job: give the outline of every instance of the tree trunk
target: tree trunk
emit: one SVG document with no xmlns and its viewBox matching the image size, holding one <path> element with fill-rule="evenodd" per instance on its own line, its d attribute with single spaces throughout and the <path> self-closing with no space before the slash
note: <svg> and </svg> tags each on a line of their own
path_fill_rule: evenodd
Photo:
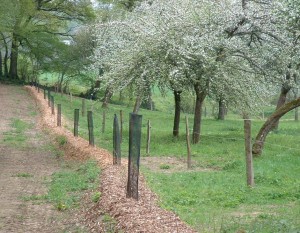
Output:
<svg viewBox="0 0 300 233">
<path fill-rule="evenodd" d="M 218 116 L 218 120 L 224 120 L 225 118 L 226 109 L 225 105 L 225 101 L 221 98 L 219 100 L 219 109 Z"/>
<path fill-rule="evenodd" d="M 3 67 L 2 54 L 1 49 L 0 52 L 0 78 L 4 77 L 3 76 Z"/>
<path fill-rule="evenodd" d="M 289 72 L 286 76 L 286 80 L 288 81 L 282 85 L 281 92 L 279 98 L 277 102 L 276 110 L 277 110 L 285 104 L 286 102 L 288 92 L 291 90 L 291 86 L 288 83 L 289 78 L 290 80 L 290 75 Z M 274 123 L 271 130 L 277 130 L 279 125 L 279 120 L 275 122 Z"/>
<path fill-rule="evenodd" d="M 179 125 L 180 121 L 181 105 L 181 92 L 183 91 L 178 91 L 174 90 L 173 93 L 174 94 L 175 106 L 174 122 L 173 129 L 173 135 L 174 137 L 178 137 L 179 135 Z"/>
<path fill-rule="evenodd" d="M 137 96 L 136 99 L 133 111 L 133 113 L 137 114 L 140 108 L 141 102 L 142 100 L 140 96 Z"/>
<path fill-rule="evenodd" d="M 7 78 L 9 74 L 8 71 L 8 51 L 7 44 L 5 44 L 5 50 L 4 61 L 3 59 L 4 65 L 3 63 L 4 67 L 4 76 Z"/>
<path fill-rule="evenodd" d="M 17 71 L 18 63 L 18 50 L 19 44 L 18 46 L 18 41 L 15 34 L 13 34 L 12 41 L 11 51 L 10 62 L 9 77 L 12 79 L 17 79 L 18 77 Z"/>
<path fill-rule="evenodd" d="M 295 108 L 294 120 L 297 121 L 299 121 L 299 108 Z M 294 92 L 294 99 L 297 99 L 298 93 L 298 89 L 295 88 L 293 92 Z"/>
<path fill-rule="evenodd" d="M 102 102 L 103 100 L 102 108 L 107 108 L 108 106 L 108 104 L 112 97 L 113 93 L 110 89 L 110 87 L 107 87 L 105 91 L 104 98 L 103 96 Z"/>
<path fill-rule="evenodd" d="M 201 89 L 200 84 L 196 83 L 195 85 L 194 83 L 194 88 L 196 95 L 196 99 L 194 116 L 193 135 L 193 144 L 197 144 L 200 140 L 201 126 L 202 110 L 202 106 L 205 98 L 206 96 L 206 92 Z"/>
<path fill-rule="evenodd" d="M 286 104 L 285 104 L 274 112 L 267 120 L 261 128 L 259 132 L 256 137 L 255 142 L 253 145 L 252 150 L 254 156 L 258 156 L 261 155 L 264 145 L 265 140 L 268 134 L 272 129 L 272 127 L 275 123 L 279 121 L 280 118 L 288 112 L 300 106 L 300 98 L 298 98 Z"/>
</svg>

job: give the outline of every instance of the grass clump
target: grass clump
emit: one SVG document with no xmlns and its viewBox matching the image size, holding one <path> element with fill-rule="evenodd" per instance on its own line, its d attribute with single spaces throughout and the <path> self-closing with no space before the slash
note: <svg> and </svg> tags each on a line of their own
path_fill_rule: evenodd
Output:
<svg viewBox="0 0 300 233">
<path fill-rule="evenodd" d="M 22 147 L 26 145 L 27 138 L 29 138 L 25 135 L 26 129 L 27 131 L 30 127 L 30 125 L 26 122 L 23 121 L 19 119 L 13 119 L 11 123 L 13 130 L 4 133 L 3 142 L 8 145 L 14 147 L 18 148 Z"/>
<path fill-rule="evenodd" d="M 88 161 L 82 165 L 77 165 L 71 168 L 66 168 L 60 171 L 53 174 L 52 179 L 49 190 L 48 197 L 49 200 L 54 203 L 57 209 L 62 211 L 68 209 L 77 205 L 80 198 L 80 192 L 86 190 L 94 188 L 97 186 L 100 170 L 95 161 Z"/>
<path fill-rule="evenodd" d="M 92 197 L 92 201 L 96 203 L 99 201 L 101 196 L 101 192 L 95 192 Z"/>
<path fill-rule="evenodd" d="M 167 170 L 171 168 L 170 165 L 166 164 L 162 164 L 158 167 L 163 170 Z"/>
<path fill-rule="evenodd" d="M 16 177 L 20 177 L 27 178 L 33 177 L 33 175 L 28 173 L 20 173 L 16 174 Z"/>
<path fill-rule="evenodd" d="M 60 147 L 64 146 L 67 142 L 68 141 L 66 136 L 62 135 L 60 135 L 56 137 L 56 140 L 58 144 Z"/>
</svg>

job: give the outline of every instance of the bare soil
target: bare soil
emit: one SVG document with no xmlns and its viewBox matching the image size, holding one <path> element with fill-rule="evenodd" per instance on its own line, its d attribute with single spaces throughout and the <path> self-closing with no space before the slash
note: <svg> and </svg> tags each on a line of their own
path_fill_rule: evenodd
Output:
<svg viewBox="0 0 300 233">
<path fill-rule="evenodd" d="M 51 175 L 60 168 L 58 160 L 47 147 L 49 143 L 49 137 L 38 125 L 40 115 L 36 108 L 36 103 L 24 88 L 0 84 L 0 183 L 0 233 L 27 233 L 67 232 L 64 230 L 69 228 L 68 224 L 72 224 L 73 213 L 63 212 L 56 210 L 52 204 L 45 201 L 31 200 L 33 196 L 42 195 L 47 193 L 47 181 L 51 180 Z M 16 138 L 20 136 L 12 127 L 12 123 L 14 119 L 20 120 L 28 125 L 25 132 L 25 138 L 23 142 L 17 143 L 4 140 L 7 134 L 12 135 Z"/>
</svg>

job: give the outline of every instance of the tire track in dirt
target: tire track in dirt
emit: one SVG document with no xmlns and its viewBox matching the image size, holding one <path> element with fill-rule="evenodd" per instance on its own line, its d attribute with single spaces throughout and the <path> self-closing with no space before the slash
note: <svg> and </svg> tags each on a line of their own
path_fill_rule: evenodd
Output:
<svg viewBox="0 0 300 233">
<path fill-rule="evenodd" d="M 61 232 L 64 227 L 62 221 L 64 214 L 56 210 L 53 205 L 45 202 L 31 201 L 25 201 L 24 198 L 32 197 L 32 195 L 41 195 L 46 194 L 47 190 L 45 180 L 49 180 L 52 174 L 59 169 L 59 164 L 56 158 L 47 148 L 48 140 L 44 132 L 35 126 L 39 116 L 35 108 L 35 102 L 23 88 L 15 86 L 0 85 L 0 182 L 0 233 L 12 233 Z M 17 120 L 26 126 L 22 140 L 18 141 L 19 136 L 23 132 L 16 132 L 12 126 L 12 122 Z M 6 140 L 9 136 L 11 140 Z"/>
</svg>

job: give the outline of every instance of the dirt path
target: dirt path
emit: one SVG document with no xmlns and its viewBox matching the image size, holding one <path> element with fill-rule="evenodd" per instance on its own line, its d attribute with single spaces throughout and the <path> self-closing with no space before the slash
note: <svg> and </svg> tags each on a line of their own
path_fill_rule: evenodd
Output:
<svg viewBox="0 0 300 233">
<path fill-rule="evenodd" d="M 59 163 L 55 157 L 47 147 L 48 143 L 46 139 L 47 135 L 35 126 L 39 116 L 34 99 L 21 87 L 0 85 L 0 182 L 0 233 L 12 233 L 57 232 L 63 232 L 64 227 L 61 220 L 64 219 L 63 213 L 59 212 L 49 203 L 34 201 L 29 198 L 35 195 L 41 195 L 46 193 L 47 189 L 45 182 L 51 178 L 51 174 L 59 169 Z"/>
</svg>

